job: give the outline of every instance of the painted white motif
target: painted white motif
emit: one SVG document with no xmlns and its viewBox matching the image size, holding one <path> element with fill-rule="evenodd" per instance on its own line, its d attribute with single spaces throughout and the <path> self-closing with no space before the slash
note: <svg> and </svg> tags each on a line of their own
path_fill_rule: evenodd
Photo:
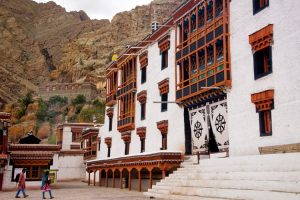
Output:
<svg viewBox="0 0 300 200">
<path fill-rule="evenodd" d="M 227 104 L 226 100 L 224 100 L 211 104 L 210 107 L 210 118 L 212 130 L 215 136 L 216 141 L 218 145 L 219 150 L 230 147 L 229 146 L 228 128 L 227 115 Z"/>
<path fill-rule="evenodd" d="M 190 117 L 191 130 L 192 136 L 193 152 L 203 151 L 207 150 L 208 138 L 208 129 L 206 117 L 206 108 L 205 106 L 203 107 L 192 110 L 189 111 Z"/>
</svg>

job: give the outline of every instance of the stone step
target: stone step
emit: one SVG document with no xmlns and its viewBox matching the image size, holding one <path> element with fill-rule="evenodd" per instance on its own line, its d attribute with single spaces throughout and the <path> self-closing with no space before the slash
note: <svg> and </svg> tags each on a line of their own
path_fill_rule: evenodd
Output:
<svg viewBox="0 0 300 200">
<path fill-rule="evenodd" d="M 295 164 L 288 165 L 280 163 L 282 164 L 278 165 L 280 164 L 273 165 L 269 164 L 270 165 L 264 164 L 266 165 L 245 165 L 225 166 L 227 165 L 219 166 L 211 166 L 191 165 L 186 165 L 182 168 L 179 168 L 178 171 L 188 171 L 207 172 L 211 172 L 215 171 L 224 172 L 241 171 L 239 172 L 246 171 L 299 171 L 300 169 L 300 163 L 299 165 Z"/>
<path fill-rule="evenodd" d="M 180 180 L 182 181 L 175 182 L 171 182 L 171 181 L 163 183 L 158 184 L 154 186 L 153 185 L 153 189 L 158 190 L 162 189 L 165 190 L 170 190 L 174 187 L 178 187 L 185 186 L 183 187 L 204 188 L 208 188 L 231 189 L 246 190 L 269 191 L 286 192 L 293 193 L 300 193 L 300 182 L 296 181 L 267 181 L 245 180 Z"/>
<path fill-rule="evenodd" d="M 265 164 L 269 165 L 276 164 L 290 163 L 294 165 L 295 164 L 300 164 L 300 153 L 288 153 L 284 154 L 278 154 L 258 155 L 245 156 L 237 157 L 215 158 L 211 159 L 206 159 L 200 160 L 200 165 L 203 166 L 211 166 L 222 165 L 222 166 L 226 165 L 230 166 L 235 165 L 241 166 L 242 165 L 252 165 L 257 164 L 255 165 Z"/>
<path fill-rule="evenodd" d="M 220 180 L 251 180 L 264 181 L 262 180 L 271 181 L 299 181 L 300 179 L 300 169 L 299 171 L 285 172 L 250 172 L 252 171 L 244 172 L 212 172 L 198 173 L 188 172 L 185 174 L 178 174 L 177 171 L 173 174 L 171 174 L 167 177 L 165 179 L 161 180 L 161 182 L 165 182 L 170 180 L 174 181 L 187 180 Z"/>
<path fill-rule="evenodd" d="M 300 194 L 298 193 L 276 192 L 278 191 L 262 191 L 252 190 L 230 189 L 208 188 L 183 187 L 173 187 L 167 192 L 161 192 L 161 190 L 153 190 L 149 191 L 150 193 L 161 194 L 172 195 L 195 196 L 200 196 L 214 198 L 240 199 L 244 199 L 267 200 L 299 200 L 300 198 Z"/>
<path fill-rule="evenodd" d="M 172 195 L 158 194 L 146 192 L 144 192 L 144 195 L 151 198 L 160 199 L 177 200 L 245 200 L 243 199 L 238 199 L 218 198 L 214 198 L 199 196 L 192 196 L 176 195 Z"/>
</svg>

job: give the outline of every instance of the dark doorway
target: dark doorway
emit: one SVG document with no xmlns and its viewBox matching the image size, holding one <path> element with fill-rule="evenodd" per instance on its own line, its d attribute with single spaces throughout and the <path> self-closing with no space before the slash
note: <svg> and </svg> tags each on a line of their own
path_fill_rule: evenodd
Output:
<svg viewBox="0 0 300 200">
<path fill-rule="evenodd" d="M 184 124 L 185 128 L 184 126 L 185 138 L 185 154 L 187 155 L 191 155 L 192 153 L 192 148 L 191 131 L 189 115 L 189 112 L 187 108 L 184 108 Z"/>
<path fill-rule="evenodd" d="M 213 133 L 211 126 L 212 126 L 210 120 L 209 121 L 210 125 L 209 132 L 209 136 L 208 149 L 210 153 L 214 153 L 219 152 L 218 145 L 216 141 L 215 136 Z"/>
</svg>

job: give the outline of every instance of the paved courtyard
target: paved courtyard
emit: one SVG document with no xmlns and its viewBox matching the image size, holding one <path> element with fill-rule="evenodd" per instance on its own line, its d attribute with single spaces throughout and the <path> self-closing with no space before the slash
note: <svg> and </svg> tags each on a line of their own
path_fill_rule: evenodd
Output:
<svg viewBox="0 0 300 200">
<path fill-rule="evenodd" d="M 87 186 L 87 184 L 79 182 L 66 182 L 58 184 L 58 189 L 52 189 L 53 196 L 58 200 L 91 200 L 95 199 L 100 200 L 145 200 L 149 198 L 144 197 L 142 193 L 134 191 L 129 191 L 126 189 L 121 190 L 116 188 L 107 188 L 96 186 Z M 36 200 L 41 199 L 41 190 L 27 190 L 27 194 L 30 196 L 25 199 L 29 199 Z M 8 192 L 0 192 L 0 200 L 4 200 L 15 199 L 15 191 Z M 45 198 L 49 199 L 48 192 Z M 22 195 L 20 195 L 20 199 L 24 199 Z"/>
</svg>

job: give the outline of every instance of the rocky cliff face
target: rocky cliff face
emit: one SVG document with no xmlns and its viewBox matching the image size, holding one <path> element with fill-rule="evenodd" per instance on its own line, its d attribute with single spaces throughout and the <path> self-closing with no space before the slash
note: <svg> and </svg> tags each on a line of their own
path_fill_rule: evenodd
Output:
<svg viewBox="0 0 300 200">
<path fill-rule="evenodd" d="M 0 78 L 1 82 L 0 87 L 0 102 L 4 103 L 14 101 L 29 90 L 36 91 L 38 86 L 50 81 L 63 82 L 77 82 L 84 81 L 88 76 L 90 80 L 96 81 L 104 75 L 105 66 L 109 63 L 112 52 L 115 51 L 119 52 L 125 44 L 140 40 L 151 32 L 150 24 L 155 17 L 160 23 L 168 18 L 172 12 L 183 0 L 154 0 L 150 5 L 137 7 L 133 10 L 120 13 L 115 16 L 111 22 L 108 20 L 91 20 L 83 11 L 75 12 L 66 12 L 65 9 L 52 2 L 41 4 L 36 3 L 30 0 L 0 0 Z"/>
</svg>

